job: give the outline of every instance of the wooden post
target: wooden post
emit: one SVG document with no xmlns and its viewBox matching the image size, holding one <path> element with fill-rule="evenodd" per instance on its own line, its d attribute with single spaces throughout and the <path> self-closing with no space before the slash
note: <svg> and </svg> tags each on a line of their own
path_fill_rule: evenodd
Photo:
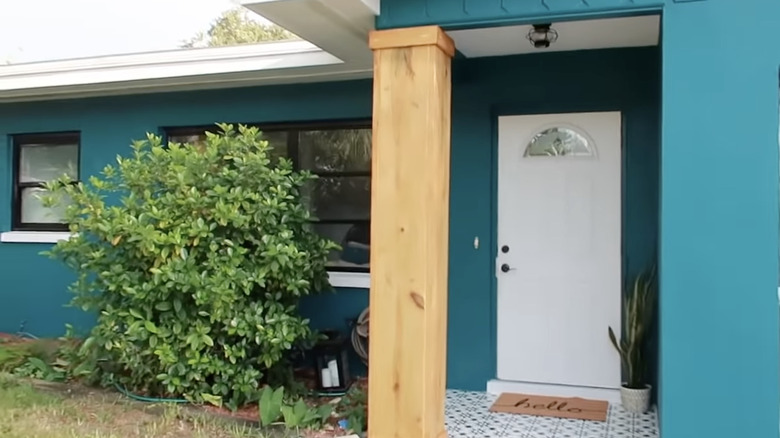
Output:
<svg viewBox="0 0 780 438">
<path fill-rule="evenodd" d="M 368 430 L 370 438 L 445 438 L 444 413 L 446 374 L 447 308 L 451 94 L 451 58 L 455 52 L 452 40 L 437 26 L 371 32 L 370 46 L 374 53 L 371 267 L 369 375 L 369 417 Z"/>
</svg>

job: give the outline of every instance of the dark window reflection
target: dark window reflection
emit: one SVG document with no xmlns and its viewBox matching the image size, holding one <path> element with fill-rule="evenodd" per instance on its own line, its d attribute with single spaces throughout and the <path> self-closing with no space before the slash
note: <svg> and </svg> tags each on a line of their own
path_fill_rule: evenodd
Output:
<svg viewBox="0 0 780 438">
<path fill-rule="evenodd" d="M 331 270 L 356 271 L 368 272 L 369 263 L 370 233 L 371 157 L 371 130 L 368 125 L 345 128 L 325 125 L 289 128 L 270 127 L 263 131 L 263 138 L 270 143 L 273 158 L 290 157 L 298 170 L 307 170 L 318 176 L 304 188 L 304 197 L 313 215 L 312 225 L 319 234 L 339 244 L 343 248 L 330 254 Z M 214 131 L 210 128 L 180 128 L 166 130 L 168 140 L 172 142 L 189 143 L 199 147 L 204 147 L 206 131 Z"/>
</svg>

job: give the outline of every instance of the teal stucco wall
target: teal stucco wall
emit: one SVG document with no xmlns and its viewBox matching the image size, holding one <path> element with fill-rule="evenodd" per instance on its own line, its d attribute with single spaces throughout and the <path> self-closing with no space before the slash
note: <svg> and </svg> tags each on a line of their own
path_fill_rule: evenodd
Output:
<svg viewBox="0 0 780 438">
<path fill-rule="evenodd" d="M 660 308 L 661 326 L 660 397 L 661 431 L 663 438 L 712 437 L 777 437 L 779 420 L 778 303 L 778 70 L 780 59 L 780 2 L 773 0 L 729 1 L 706 1 L 670 4 L 663 14 L 663 106 L 661 220 L 661 297 Z M 730 30 L 744 28 L 756 31 L 747 41 L 735 37 Z M 725 417 L 712 421 L 721 411 Z"/>
<path fill-rule="evenodd" d="M 624 250 L 627 272 L 633 274 L 651 262 L 656 250 L 657 232 L 659 124 L 659 48 L 651 48 L 600 50 L 464 60 L 457 60 L 454 67 L 451 191 L 449 306 L 448 383 L 451 387 L 484 390 L 485 381 L 496 377 L 495 322 L 496 308 L 494 259 L 497 252 L 496 231 L 496 140 L 495 123 L 499 115 L 520 114 L 607 111 L 623 111 L 624 145 L 624 173 L 623 206 Z M 483 243 L 478 251 L 472 246 L 476 236 Z"/>
<path fill-rule="evenodd" d="M 218 121 L 253 122 L 277 122 L 369 118 L 371 113 L 371 80 L 349 82 L 148 95 L 0 105 L 0 231 L 8 231 L 11 225 L 10 211 L 12 186 L 10 134 L 73 130 L 81 130 L 81 177 L 85 178 L 100 171 L 106 164 L 114 162 L 116 155 L 128 152 L 131 140 L 145 137 L 146 132 L 159 132 L 162 126 L 208 125 Z M 38 254 L 50 246 L 46 244 L 0 243 L 0 331 L 16 331 L 22 323 L 26 331 L 43 336 L 62 335 L 66 321 L 80 327 L 89 327 L 93 319 L 79 310 L 62 307 L 71 299 L 66 287 L 73 277 L 58 263 Z M 368 291 L 359 289 L 342 289 L 335 296 L 330 294 L 308 298 L 302 305 L 302 310 L 312 318 L 313 325 L 320 328 L 347 328 L 347 319 L 356 317 L 368 303 Z"/>
<path fill-rule="evenodd" d="M 626 169 L 624 213 L 628 269 L 641 268 L 653 255 L 657 233 L 658 95 L 658 48 L 574 52 L 456 61 L 454 68 L 452 153 L 448 387 L 484 391 L 486 381 L 495 376 L 495 297 L 493 261 L 495 252 L 495 121 L 499 114 L 621 110 L 624 115 L 624 157 Z M 286 121 L 369 117 L 371 96 L 370 80 L 356 82 L 92 99 L 46 103 L 17 104 L 0 107 L 0 138 L 12 133 L 81 129 L 82 133 L 82 177 L 97 172 L 118 153 L 125 151 L 130 140 L 165 126 L 208 124 L 217 121 Z M 75 309 L 62 309 L 69 297 L 65 289 L 71 275 L 55 263 L 37 254 L 48 245 L 0 243 L 3 274 L 2 295 L 6 305 L 0 306 L 0 330 L 16 330 L 23 320 L 28 331 L 43 335 L 61 334 L 64 323 L 72 321 L 88 327 L 91 318 Z M 367 290 L 354 289 L 307 298 L 301 306 L 317 328 L 346 328 L 346 319 L 355 317 L 368 303 Z M 10 176 L 0 181 L 0 206 L 10 205 Z M 11 154 L 6 143 L 0 151 L 3 157 L 0 173 L 6 176 Z M 1 209 L 0 229 L 7 230 L 10 225 L 10 212 Z M 473 249 L 474 236 L 483 242 L 479 250 Z"/>
<path fill-rule="evenodd" d="M 778 321 L 778 68 L 780 64 L 780 3 L 776 0 L 397 0 L 383 2 L 377 27 L 388 28 L 436 24 L 448 29 L 584 19 L 645 13 L 662 13 L 661 136 L 659 210 L 660 218 L 641 217 L 645 214 L 627 205 L 625 226 L 634 220 L 659 223 L 658 246 L 660 270 L 658 398 L 663 438 L 777 437 L 780 405 L 780 325 Z M 459 119 L 485 120 L 484 94 L 466 87 L 455 91 L 454 105 L 462 107 Z M 450 329 L 450 338 L 460 334 L 475 345 L 493 332 L 480 332 L 469 313 L 451 309 L 451 325 L 463 317 L 464 327 Z M 566 72 L 538 71 L 539 65 L 530 61 L 519 68 L 536 72 L 519 78 L 534 83 L 556 75 L 576 84 L 581 76 L 580 64 Z M 464 283 L 454 286 L 450 296 L 470 296 L 475 309 L 489 316 L 495 313 L 474 295 L 477 281 L 463 271 Z M 475 201 L 456 188 L 467 180 L 453 179 L 453 209 L 472 207 L 470 211 L 492 211 L 487 200 Z M 464 138 L 476 143 L 489 133 L 488 125 L 454 125 L 452 145 Z M 490 374 L 493 363 L 451 369 L 450 381 L 469 379 L 468 373 Z M 465 251 L 453 253 L 453 266 L 466 261 L 488 267 L 492 257 Z M 482 73 L 510 78 L 514 73 L 503 70 L 498 61 L 484 60 Z M 469 165 L 456 158 L 468 151 L 453 148 L 453 178 Z M 528 85 L 524 96 L 554 105 L 547 95 Z M 484 212 L 467 224 L 485 233 L 490 222 Z M 464 245 L 467 237 L 455 243 L 466 224 L 452 223 L 453 246 Z M 624 190 L 650 190 L 647 181 L 631 181 L 630 177 Z M 591 93 L 591 87 L 569 90 L 572 102 Z M 629 237 L 645 255 L 652 239 Z M 450 343 L 450 360 L 457 359 L 467 346 Z M 497 89 L 494 100 L 511 99 L 509 90 Z M 627 138 L 651 126 L 633 128 L 627 119 Z M 655 113 L 655 109 L 639 104 L 632 113 Z M 627 246 L 630 272 L 639 261 Z M 501 80 L 485 86 L 500 89 Z M 484 165 L 473 152 L 472 163 Z M 474 181 L 485 190 L 486 179 Z M 750 29 L 747 39 L 740 36 L 744 29 Z M 725 416 L 712 421 L 719 411 Z M 586 72 L 599 67 L 585 66 Z M 606 71 L 604 77 L 617 73 Z"/>
</svg>

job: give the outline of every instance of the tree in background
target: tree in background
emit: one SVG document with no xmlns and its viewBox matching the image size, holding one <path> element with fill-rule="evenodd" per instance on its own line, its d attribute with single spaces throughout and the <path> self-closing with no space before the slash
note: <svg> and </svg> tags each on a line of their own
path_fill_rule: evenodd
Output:
<svg viewBox="0 0 780 438">
<path fill-rule="evenodd" d="M 223 12 L 212 24 L 208 31 L 199 33 L 181 46 L 185 48 L 218 47 L 264 42 L 299 39 L 296 35 L 274 24 L 263 24 L 252 19 L 248 10 L 240 7 Z"/>
</svg>

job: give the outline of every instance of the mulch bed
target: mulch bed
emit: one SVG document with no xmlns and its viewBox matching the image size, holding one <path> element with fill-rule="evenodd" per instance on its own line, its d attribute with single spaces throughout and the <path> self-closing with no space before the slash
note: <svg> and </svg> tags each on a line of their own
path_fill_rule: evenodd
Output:
<svg viewBox="0 0 780 438">
<path fill-rule="evenodd" d="M 0 332 L 0 345 L 10 345 L 29 342 L 33 340 L 30 338 L 26 338 L 11 334 L 5 333 Z"/>
</svg>

